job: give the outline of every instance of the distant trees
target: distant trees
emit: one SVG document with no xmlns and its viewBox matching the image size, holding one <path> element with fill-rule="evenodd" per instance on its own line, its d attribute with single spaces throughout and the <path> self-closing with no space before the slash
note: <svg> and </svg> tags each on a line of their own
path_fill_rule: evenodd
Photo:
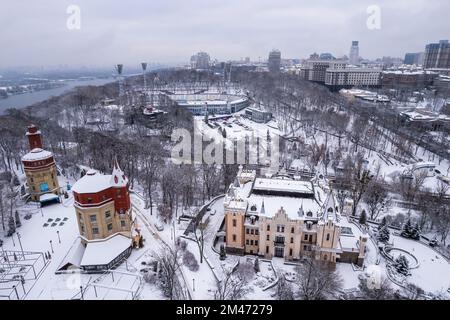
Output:
<svg viewBox="0 0 450 320">
<path fill-rule="evenodd" d="M 294 300 L 294 292 L 292 284 L 287 281 L 284 275 L 280 275 L 278 281 L 276 288 L 276 299 L 279 300 Z"/>
</svg>

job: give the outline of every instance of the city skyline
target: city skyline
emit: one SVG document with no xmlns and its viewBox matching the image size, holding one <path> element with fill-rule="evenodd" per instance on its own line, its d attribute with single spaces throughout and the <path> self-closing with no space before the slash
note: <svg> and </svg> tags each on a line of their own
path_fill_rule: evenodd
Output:
<svg viewBox="0 0 450 320">
<path fill-rule="evenodd" d="M 0 16 L 4 47 L 0 53 L 0 68 L 24 66 L 41 66 L 56 65 L 109 67 L 119 61 L 126 65 L 146 61 L 153 63 L 174 64 L 187 63 L 194 52 L 204 51 L 209 53 L 212 59 L 225 60 L 232 59 L 237 60 L 249 56 L 253 61 L 266 60 L 270 51 L 275 47 L 282 52 L 282 58 L 306 58 L 313 52 L 330 52 L 337 57 L 347 55 L 352 40 L 359 40 L 360 56 L 370 59 L 380 58 L 384 56 L 403 57 L 406 52 L 424 52 L 426 44 L 449 38 L 448 32 L 450 24 L 445 15 L 450 6 L 445 0 L 431 6 L 424 0 L 388 2 L 379 0 L 376 5 L 380 11 L 380 29 L 368 29 L 367 22 L 371 15 L 367 10 L 373 3 L 366 1 L 341 1 L 337 4 L 326 0 L 310 3 L 303 1 L 254 1 L 217 3 L 201 0 L 187 2 L 175 0 L 168 3 L 157 1 L 150 4 L 140 0 L 134 0 L 125 8 L 118 3 L 111 4 L 102 0 L 94 3 L 82 0 L 76 3 L 80 11 L 80 28 L 71 29 L 67 27 L 67 21 L 74 13 L 68 9 L 72 3 L 68 1 L 51 2 L 46 0 L 38 3 L 5 3 Z"/>
</svg>

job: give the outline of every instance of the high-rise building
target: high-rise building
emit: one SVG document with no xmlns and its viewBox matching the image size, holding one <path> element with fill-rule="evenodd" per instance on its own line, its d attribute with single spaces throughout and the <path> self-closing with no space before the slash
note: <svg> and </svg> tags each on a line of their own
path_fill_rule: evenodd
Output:
<svg viewBox="0 0 450 320">
<path fill-rule="evenodd" d="M 353 65 L 355 65 L 359 64 L 359 41 L 352 41 L 352 44 L 350 49 L 349 58 L 349 63 Z"/>
<path fill-rule="evenodd" d="M 208 69 L 210 65 L 210 57 L 208 53 L 204 52 L 198 52 L 198 53 L 192 56 L 191 57 L 190 61 L 191 65 L 192 68 L 199 69 Z"/>
<path fill-rule="evenodd" d="M 423 63 L 424 52 L 419 52 L 417 53 L 406 53 L 405 56 L 404 61 L 403 63 L 407 65 L 422 65 Z"/>
<path fill-rule="evenodd" d="M 57 175 L 57 170 L 55 160 L 52 152 L 44 150 L 41 135 L 41 133 L 35 125 L 30 125 L 26 134 L 28 138 L 30 151 L 22 157 L 22 161 L 27 180 L 30 196 L 32 201 L 43 203 L 55 200 L 59 202 L 59 196 L 60 190 Z"/>
<path fill-rule="evenodd" d="M 322 60 L 333 60 L 336 58 L 330 53 L 321 53 L 319 59 Z"/>
<path fill-rule="evenodd" d="M 450 68 L 450 44 L 448 40 L 440 40 L 439 43 L 433 43 L 426 45 L 425 51 L 424 62 L 424 68 Z"/>
<path fill-rule="evenodd" d="M 268 68 L 270 72 L 278 72 L 280 71 L 281 61 L 281 52 L 278 50 L 274 49 L 269 53 L 268 64 Z"/>
</svg>

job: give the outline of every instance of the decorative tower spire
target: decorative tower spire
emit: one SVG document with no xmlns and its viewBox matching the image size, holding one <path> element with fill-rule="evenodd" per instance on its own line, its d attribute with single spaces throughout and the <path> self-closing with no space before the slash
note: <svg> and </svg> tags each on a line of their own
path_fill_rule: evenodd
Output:
<svg viewBox="0 0 450 320">
<path fill-rule="evenodd" d="M 264 198 L 263 198 L 260 212 L 261 214 L 265 214 L 265 213 Z"/>
<path fill-rule="evenodd" d="M 114 162 L 112 175 L 111 180 L 111 185 L 115 187 L 124 187 L 128 184 L 128 180 L 124 173 L 120 167 L 116 157 L 115 156 Z"/>
<path fill-rule="evenodd" d="M 36 148 L 38 148 L 42 149 L 43 146 L 42 141 L 41 133 L 38 129 L 34 124 L 31 124 L 28 128 L 26 135 L 28 138 L 30 151 Z"/>
</svg>

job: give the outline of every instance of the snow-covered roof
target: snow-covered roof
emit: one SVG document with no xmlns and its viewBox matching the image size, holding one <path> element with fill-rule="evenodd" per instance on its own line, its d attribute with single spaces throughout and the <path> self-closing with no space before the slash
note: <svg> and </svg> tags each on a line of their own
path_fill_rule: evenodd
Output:
<svg viewBox="0 0 450 320">
<path fill-rule="evenodd" d="M 40 148 L 36 148 L 34 149 L 33 149 L 22 157 L 22 161 L 33 161 L 44 160 L 49 158 L 53 156 L 52 152 L 44 150 Z"/>
<path fill-rule="evenodd" d="M 58 199 L 59 198 L 58 195 L 57 195 L 53 193 L 48 193 L 41 195 L 39 198 L 39 200 L 40 202 L 47 201 L 55 199 Z"/>
<path fill-rule="evenodd" d="M 117 257 L 131 246 L 131 239 L 121 234 L 117 233 L 108 238 L 101 240 L 93 240 L 88 242 L 82 259 L 80 264 L 81 266 L 102 265 L 106 265 L 113 261 Z"/>
<path fill-rule="evenodd" d="M 83 256 L 85 251 L 85 247 L 82 243 L 80 237 L 77 237 L 66 255 L 61 262 L 56 271 L 60 271 L 65 269 L 69 266 L 72 265 L 76 267 L 80 267 Z"/>
<path fill-rule="evenodd" d="M 283 208 L 289 218 L 293 220 L 318 218 L 319 214 L 322 212 L 319 204 L 314 198 L 304 198 L 280 196 L 265 196 L 253 194 L 247 199 L 248 203 L 248 207 L 247 214 L 259 215 L 261 217 L 273 218 L 282 206 Z M 262 204 L 264 201 L 264 210 L 261 212 Z M 257 209 L 254 211 L 250 210 L 253 208 Z"/>
<path fill-rule="evenodd" d="M 289 192 L 301 193 L 314 194 L 312 183 L 309 181 L 282 179 L 260 178 L 256 178 L 253 189 L 254 190 L 277 191 L 291 193 Z"/>
<path fill-rule="evenodd" d="M 77 193 L 96 193 L 111 187 L 111 183 L 112 175 L 104 175 L 92 169 L 91 169 L 80 179 L 73 185 L 72 190 Z"/>
</svg>

